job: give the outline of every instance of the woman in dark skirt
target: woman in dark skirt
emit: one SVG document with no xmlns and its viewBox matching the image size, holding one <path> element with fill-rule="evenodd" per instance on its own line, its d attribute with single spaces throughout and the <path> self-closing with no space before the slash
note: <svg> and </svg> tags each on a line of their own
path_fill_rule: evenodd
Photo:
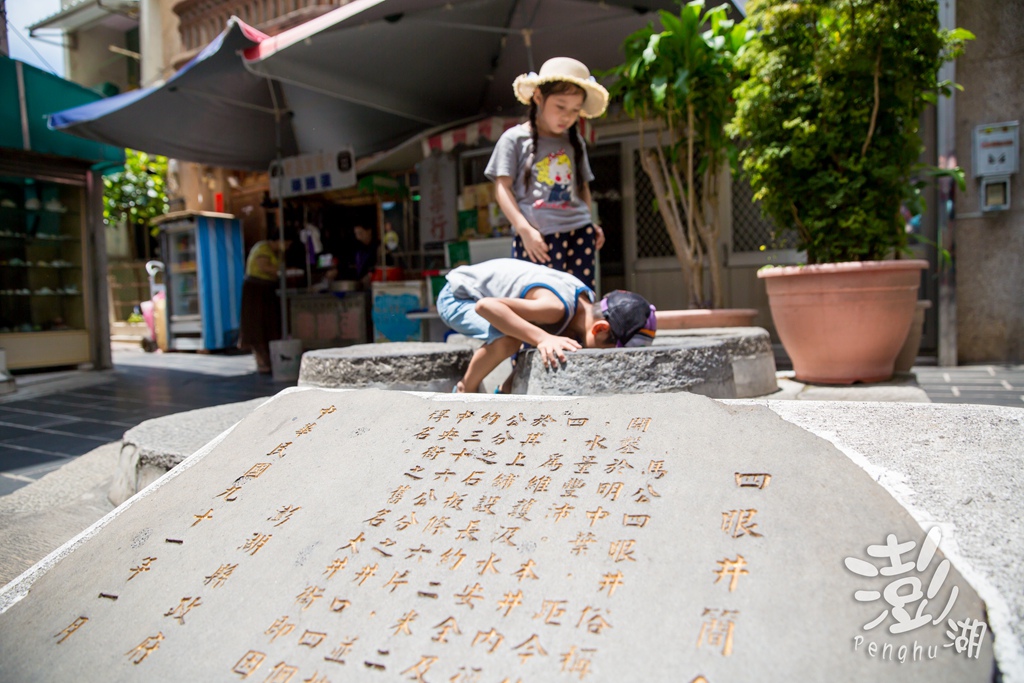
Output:
<svg viewBox="0 0 1024 683">
<path fill-rule="evenodd" d="M 256 361 L 258 373 L 267 374 L 271 372 L 269 342 L 281 338 L 281 310 L 277 290 L 279 284 L 280 270 L 283 266 L 283 255 L 291 243 L 286 239 L 283 244 L 277 240 L 264 240 L 255 244 L 248 255 L 242 293 L 240 331 L 238 346 L 242 351 L 251 350 Z"/>
</svg>

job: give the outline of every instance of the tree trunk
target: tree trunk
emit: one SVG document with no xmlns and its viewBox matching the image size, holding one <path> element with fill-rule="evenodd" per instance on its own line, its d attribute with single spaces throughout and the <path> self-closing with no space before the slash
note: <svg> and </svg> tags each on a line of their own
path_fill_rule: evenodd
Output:
<svg viewBox="0 0 1024 683">
<path fill-rule="evenodd" d="M 708 258 L 708 269 L 711 280 L 711 307 L 717 309 L 723 307 L 722 278 L 722 266 L 718 256 L 718 243 L 720 224 L 717 214 L 718 200 L 718 174 L 715 170 L 707 173 L 702 191 L 703 198 L 702 203 L 705 212 L 715 213 L 716 215 L 710 217 L 705 214 L 704 229 L 705 251 Z"/>
<path fill-rule="evenodd" d="M 659 128 L 655 147 L 649 149 L 644 145 L 643 124 L 640 123 L 641 167 L 650 180 L 657 204 L 682 272 L 683 277 L 690 287 L 690 306 L 722 308 L 721 281 L 721 265 L 718 260 L 718 223 L 708 214 L 714 212 L 714 203 L 717 199 L 717 173 L 706 173 L 699 196 L 695 186 L 695 152 L 692 133 L 687 136 L 686 158 L 682 163 L 672 164 L 666 159 L 664 151 L 665 145 Z M 692 127 L 694 112 L 691 105 L 688 109 L 688 128 Z M 710 278 L 710 287 L 705 285 L 705 267 Z"/>
<path fill-rule="evenodd" d="M 690 279 L 695 264 L 690 252 L 690 246 L 687 242 L 675 193 L 671 191 L 671 179 L 665 176 L 667 169 L 658 150 L 649 151 L 642 148 L 640 153 L 641 165 L 651 182 L 653 192 L 657 201 L 659 212 L 664 222 L 684 277 Z"/>
</svg>

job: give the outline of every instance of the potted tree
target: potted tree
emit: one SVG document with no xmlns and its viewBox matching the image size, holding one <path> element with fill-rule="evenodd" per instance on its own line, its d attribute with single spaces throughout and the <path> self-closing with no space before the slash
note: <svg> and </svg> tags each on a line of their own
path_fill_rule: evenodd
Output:
<svg viewBox="0 0 1024 683">
<path fill-rule="evenodd" d="M 625 62 L 605 73 L 615 79 L 609 91 L 621 101 L 624 112 L 636 120 L 641 143 L 641 164 L 652 185 L 659 212 L 665 224 L 688 287 L 692 304 L 698 311 L 659 311 L 658 328 L 733 325 L 742 320 L 753 321 L 756 309 L 722 310 L 721 263 L 716 251 L 722 223 L 718 214 L 718 183 L 733 145 L 724 128 L 735 112 L 732 91 L 736 84 L 734 61 L 749 36 L 745 25 L 728 20 L 726 4 L 706 11 L 702 0 L 683 5 L 678 15 L 660 11 L 661 33 L 649 26 L 629 36 L 624 43 Z M 653 134 L 655 144 L 647 146 L 644 139 Z"/>
<path fill-rule="evenodd" d="M 778 229 L 794 229 L 807 256 L 807 266 L 762 269 L 758 274 L 766 283 L 773 318 L 780 338 L 792 360 L 798 380 L 842 384 L 885 380 L 893 375 L 893 362 L 908 333 L 924 261 L 904 259 L 908 240 L 900 210 L 923 147 L 918 128 L 923 108 L 954 86 L 937 81 L 939 65 L 958 55 L 969 32 L 940 30 L 935 0 L 750 0 L 747 19 L 759 30 L 738 62 L 749 76 L 736 90 L 737 111 L 731 130 L 748 143 L 740 158 L 757 198 Z"/>
</svg>

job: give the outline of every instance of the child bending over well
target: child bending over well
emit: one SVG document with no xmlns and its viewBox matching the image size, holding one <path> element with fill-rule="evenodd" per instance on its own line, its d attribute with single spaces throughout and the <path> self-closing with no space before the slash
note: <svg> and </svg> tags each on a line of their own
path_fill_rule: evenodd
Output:
<svg viewBox="0 0 1024 683">
<path fill-rule="evenodd" d="M 523 343 L 536 347 L 546 368 L 566 361 L 565 353 L 585 347 L 601 348 L 646 346 L 651 344 L 656 330 L 655 308 L 639 295 L 632 292 L 616 290 L 596 304 L 593 291 L 574 276 L 526 261 L 504 258 L 454 269 L 447 276 L 447 283 L 438 296 L 437 307 L 441 319 L 454 331 L 485 342 L 473 355 L 466 373 L 455 389 L 459 393 L 477 393 L 481 381 L 505 359 L 514 355 Z"/>
</svg>

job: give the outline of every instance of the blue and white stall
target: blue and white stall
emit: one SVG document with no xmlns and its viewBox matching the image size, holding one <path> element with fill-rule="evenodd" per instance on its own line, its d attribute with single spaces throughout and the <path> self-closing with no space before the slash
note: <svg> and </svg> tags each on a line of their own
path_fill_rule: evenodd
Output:
<svg viewBox="0 0 1024 683">
<path fill-rule="evenodd" d="M 240 326 L 241 295 L 246 257 L 240 221 L 230 214 L 186 211 L 167 214 L 154 222 L 160 228 L 162 253 L 166 266 L 166 308 L 169 349 L 183 351 L 214 350 L 232 347 L 237 343 Z"/>
</svg>

